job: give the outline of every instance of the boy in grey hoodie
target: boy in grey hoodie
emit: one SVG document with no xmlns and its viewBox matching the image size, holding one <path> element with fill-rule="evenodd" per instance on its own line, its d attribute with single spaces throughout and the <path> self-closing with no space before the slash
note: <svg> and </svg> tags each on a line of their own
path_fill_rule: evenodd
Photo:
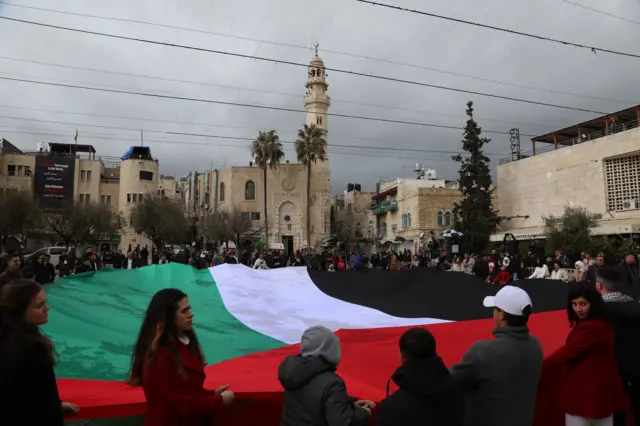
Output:
<svg viewBox="0 0 640 426">
<path fill-rule="evenodd" d="M 301 338 L 300 355 L 287 357 L 280 365 L 278 373 L 279 380 L 285 390 L 281 426 L 364 426 L 368 424 L 371 412 L 375 405 L 370 401 L 358 401 L 348 396 L 344 382 L 335 372 L 341 357 L 340 341 L 332 331 L 324 327 L 316 326 L 306 330 Z"/>
</svg>

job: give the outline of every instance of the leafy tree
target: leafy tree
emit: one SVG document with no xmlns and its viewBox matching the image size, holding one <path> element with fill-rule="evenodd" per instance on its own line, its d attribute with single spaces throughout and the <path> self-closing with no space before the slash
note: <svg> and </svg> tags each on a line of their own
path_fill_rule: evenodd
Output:
<svg viewBox="0 0 640 426">
<path fill-rule="evenodd" d="M 150 239 L 154 245 L 159 251 L 166 243 L 182 241 L 188 233 L 190 228 L 190 223 L 184 214 L 179 203 L 173 200 L 163 196 L 153 195 L 148 195 L 141 202 L 134 204 L 131 210 L 130 215 L 132 226 L 135 232 L 143 235 Z"/>
<path fill-rule="evenodd" d="M 269 130 L 267 131 L 259 131 L 257 139 L 253 141 L 251 149 L 255 164 L 263 170 L 264 200 L 264 225 L 265 247 L 269 247 L 268 242 L 267 187 L 267 169 L 276 170 L 284 156 L 284 152 L 278 136 L 275 130 Z"/>
<path fill-rule="evenodd" d="M 233 209 L 228 210 L 222 210 L 211 214 L 204 219 L 204 233 L 212 239 L 228 245 L 228 241 L 235 241 L 238 247 L 240 238 L 252 229 L 252 223 L 249 214 Z"/>
<path fill-rule="evenodd" d="M 478 253 L 486 249 L 489 243 L 491 234 L 495 232 L 500 219 L 492 204 L 492 195 L 495 189 L 492 185 L 492 179 L 490 171 L 490 159 L 482 153 L 484 145 L 490 142 L 490 139 L 482 137 L 482 131 L 473 117 L 473 102 L 469 101 L 467 105 L 466 113 L 468 117 L 464 131 L 464 136 L 462 141 L 463 149 L 469 154 L 459 154 L 452 157 L 454 161 L 460 163 L 459 176 L 459 182 L 462 199 L 460 203 L 454 203 L 454 223 L 457 230 L 463 233 L 470 251 Z"/>
<path fill-rule="evenodd" d="M 43 224 L 43 217 L 42 212 L 35 200 L 32 193 L 25 191 L 4 191 L 0 196 L 0 238 L 4 249 L 8 238 L 14 238 L 20 245 L 24 247 L 28 234 L 41 228 Z"/>
<path fill-rule="evenodd" d="M 84 241 L 91 242 L 95 247 L 101 239 L 102 241 L 105 235 L 110 235 L 117 234 L 122 230 L 123 226 L 122 216 L 108 205 L 96 203 L 85 204 L 83 209 L 85 218 L 84 229 L 80 238 Z"/>
<path fill-rule="evenodd" d="M 299 129 L 298 138 L 295 143 L 295 147 L 298 161 L 307 167 L 307 194 L 306 217 L 306 224 L 307 244 L 311 246 L 310 212 L 311 202 L 310 186 L 311 178 L 311 166 L 319 161 L 327 161 L 327 149 L 326 130 L 317 126 L 305 124 L 303 129 Z"/>
<path fill-rule="evenodd" d="M 44 215 L 44 222 L 46 230 L 52 233 L 61 239 L 64 243 L 66 248 L 68 249 L 72 241 L 82 238 L 83 234 L 87 228 L 88 219 L 86 215 L 86 204 L 76 201 L 66 205 L 60 209 L 46 211 Z"/>
<path fill-rule="evenodd" d="M 542 217 L 545 227 L 545 232 L 549 241 L 554 249 L 563 249 L 568 256 L 591 250 L 593 246 L 593 241 L 591 235 L 591 229 L 595 227 L 602 215 L 590 213 L 586 208 L 579 206 L 572 206 L 566 205 L 561 218 L 547 217 Z"/>
</svg>

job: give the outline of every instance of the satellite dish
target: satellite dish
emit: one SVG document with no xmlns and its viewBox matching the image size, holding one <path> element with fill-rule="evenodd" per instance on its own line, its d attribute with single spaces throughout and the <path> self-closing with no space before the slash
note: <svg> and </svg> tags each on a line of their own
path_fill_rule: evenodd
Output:
<svg viewBox="0 0 640 426">
<path fill-rule="evenodd" d="M 419 238 L 422 239 L 424 236 L 424 232 L 422 232 L 419 234 Z"/>
</svg>

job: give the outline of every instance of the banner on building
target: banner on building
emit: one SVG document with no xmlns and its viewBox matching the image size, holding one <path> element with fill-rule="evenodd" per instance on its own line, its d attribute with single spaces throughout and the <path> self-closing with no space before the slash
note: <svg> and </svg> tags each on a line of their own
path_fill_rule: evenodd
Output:
<svg viewBox="0 0 640 426">
<path fill-rule="evenodd" d="M 36 196 L 44 209 L 58 209 L 64 207 L 65 204 L 73 202 L 74 192 L 75 162 L 75 157 L 55 156 L 46 156 L 36 155 L 34 190 Z"/>
</svg>

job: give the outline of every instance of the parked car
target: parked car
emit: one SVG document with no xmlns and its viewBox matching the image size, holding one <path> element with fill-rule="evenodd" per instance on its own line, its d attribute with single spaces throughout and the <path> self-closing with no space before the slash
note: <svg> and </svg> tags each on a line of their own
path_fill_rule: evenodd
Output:
<svg viewBox="0 0 640 426">
<path fill-rule="evenodd" d="M 51 256 L 51 261 L 52 265 L 56 266 L 58 265 L 60 256 L 76 249 L 73 247 L 69 247 L 68 251 L 65 247 L 56 246 L 51 247 L 45 247 L 38 250 L 30 254 L 24 255 L 25 259 L 30 259 L 34 257 L 42 255 L 47 254 Z"/>
</svg>

